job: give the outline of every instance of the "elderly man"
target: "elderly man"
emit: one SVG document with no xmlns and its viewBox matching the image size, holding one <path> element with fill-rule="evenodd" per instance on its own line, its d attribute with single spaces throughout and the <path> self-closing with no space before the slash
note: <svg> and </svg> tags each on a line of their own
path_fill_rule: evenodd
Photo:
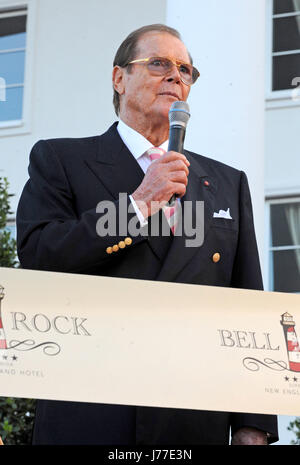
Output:
<svg viewBox="0 0 300 465">
<path fill-rule="evenodd" d="M 162 25 L 151 25 L 132 32 L 121 45 L 115 57 L 113 72 L 114 104 L 120 120 L 103 135 L 81 139 L 62 139 L 39 141 L 32 149 L 29 170 L 30 178 L 23 191 L 17 214 L 19 259 L 24 268 L 165 281 L 256 289 L 263 289 L 254 231 L 250 196 L 245 174 L 218 162 L 187 151 L 183 154 L 168 151 L 169 120 L 168 113 L 173 102 L 186 100 L 199 74 L 192 64 L 190 56 L 177 31 Z M 121 444 L 125 445 L 152 444 L 228 444 L 230 428 L 233 444 L 265 444 L 277 440 L 276 418 L 272 416 L 237 413 L 49 401 L 38 401 L 33 440 L 35 444 Z M 196 247 L 187 247 L 184 235 L 174 235 L 174 225 L 169 222 L 167 202 L 173 194 L 177 194 L 175 205 L 184 206 L 185 201 L 204 200 L 205 212 L 204 242 Z M 112 201 L 118 217 L 122 206 L 119 193 L 126 193 L 126 206 L 129 210 L 128 222 L 135 219 L 140 226 L 141 234 L 120 233 L 118 226 L 112 235 L 103 235 L 97 226 L 104 214 L 96 208 L 100 201 Z M 145 234 L 144 228 L 155 220 L 170 234 Z M 230 221 L 213 214 L 230 206 Z"/>
</svg>

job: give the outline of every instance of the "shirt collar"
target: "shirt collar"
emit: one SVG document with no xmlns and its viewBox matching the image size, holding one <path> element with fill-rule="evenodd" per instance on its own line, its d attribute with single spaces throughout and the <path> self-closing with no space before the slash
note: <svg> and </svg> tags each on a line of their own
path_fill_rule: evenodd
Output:
<svg viewBox="0 0 300 465">
<path fill-rule="evenodd" d="M 134 157 L 137 159 L 143 155 L 147 150 L 154 146 L 143 136 L 132 128 L 127 125 L 120 119 L 117 128 L 118 132 L 122 140 Z M 168 140 L 159 146 L 166 151 L 168 151 Z"/>
</svg>

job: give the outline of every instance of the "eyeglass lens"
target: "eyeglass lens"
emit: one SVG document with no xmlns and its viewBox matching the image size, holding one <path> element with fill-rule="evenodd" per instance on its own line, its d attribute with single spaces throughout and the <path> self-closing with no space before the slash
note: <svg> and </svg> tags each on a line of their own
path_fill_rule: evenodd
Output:
<svg viewBox="0 0 300 465">
<path fill-rule="evenodd" d="M 166 58 L 153 57 L 155 58 L 150 59 L 147 65 L 150 72 L 157 75 L 163 75 L 169 73 L 173 65 L 172 61 Z M 194 83 L 197 77 L 197 72 L 192 65 L 184 64 L 177 65 L 182 80 L 188 84 Z"/>
</svg>

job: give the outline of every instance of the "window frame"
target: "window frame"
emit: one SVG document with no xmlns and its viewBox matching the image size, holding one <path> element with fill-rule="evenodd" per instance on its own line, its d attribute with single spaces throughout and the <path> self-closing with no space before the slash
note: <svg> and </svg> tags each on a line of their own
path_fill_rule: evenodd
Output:
<svg viewBox="0 0 300 465">
<path fill-rule="evenodd" d="M 270 262 L 271 252 L 275 250 L 291 250 L 300 249 L 300 245 L 280 246 L 271 246 L 271 205 L 278 204 L 296 203 L 300 203 L 300 194 L 296 194 L 292 196 L 286 196 L 274 197 L 266 198 L 265 207 L 265 245 L 266 243 L 264 262 L 265 260 L 264 286 L 266 291 L 274 292 L 273 277 L 271 274 L 271 269 Z"/>
<path fill-rule="evenodd" d="M 31 132 L 31 124 L 33 85 L 33 67 L 35 43 L 35 33 L 37 9 L 37 0 L 0 0 L 0 10 L 26 8 L 27 21 L 26 32 L 25 64 L 24 75 L 23 107 L 22 119 L 18 120 L 0 122 L 0 138 L 3 137 L 12 136 L 22 134 L 27 134 Z"/>
<path fill-rule="evenodd" d="M 273 56 L 288 55 L 296 52 L 295 50 L 291 51 L 279 52 L 273 53 L 273 18 L 288 17 L 296 16 L 300 13 L 296 12 L 286 13 L 273 15 L 273 0 L 267 0 L 266 7 L 266 80 L 265 84 L 266 90 L 266 109 L 285 107 L 289 107 L 300 106 L 300 75 L 299 78 L 299 84 L 294 89 L 276 90 L 272 90 L 273 74 Z"/>
</svg>

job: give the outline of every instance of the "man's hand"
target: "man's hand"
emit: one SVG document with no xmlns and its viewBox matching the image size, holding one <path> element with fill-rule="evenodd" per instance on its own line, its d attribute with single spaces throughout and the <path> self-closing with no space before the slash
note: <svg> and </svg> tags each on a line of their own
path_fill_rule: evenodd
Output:
<svg viewBox="0 0 300 465">
<path fill-rule="evenodd" d="M 184 155 L 170 150 L 157 160 L 153 161 L 149 167 L 141 184 L 132 195 L 133 198 L 144 217 L 145 218 L 154 214 L 165 204 L 169 201 L 173 194 L 177 193 L 180 198 L 185 194 L 188 181 L 189 168 L 190 164 Z"/>
<path fill-rule="evenodd" d="M 232 445 L 267 445 L 268 443 L 267 438 L 267 434 L 264 432 L 257 429 L 253 428 L 244 427 L 236 431 L 236 432 L 233 437 L 232 441 Z"/>
</svg>

